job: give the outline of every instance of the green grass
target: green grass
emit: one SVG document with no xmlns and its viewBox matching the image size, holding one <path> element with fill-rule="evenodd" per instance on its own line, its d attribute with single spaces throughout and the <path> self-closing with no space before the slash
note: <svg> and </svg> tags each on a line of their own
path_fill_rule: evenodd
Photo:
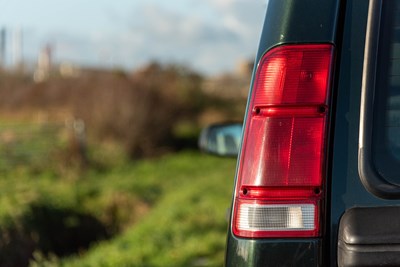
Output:
<svg viewBox="0 0 400 267">
<path fill-rule="evenodd" d="M 109 242 L 105 242 L 94 247 L 82 257 L 64 261 L 65 266 L 222 266 L 226 230 L 227 228 L 226 213 L 230 203 L 231 187 L 234 168 L 234 160 L 220 159 L 194 153 L 184 153 L 169 157 L 152 164 L 145 164 L 137 166 L 135 170 L 150 180 L 146 182 L 161 186 L 162 193 L 157 203 L 147 216 L 131 227 L 127 229 L 125 233 Z"/>
<path fill-rule="evenodd" d="M 27 236 L 40 236 L 35 242 L 39 244 L 44 233 L 26 223 L 38 220 L 32 207 L 51 207 L 51 210 L 74 212 L 80 214 L 90 215 L 104 225 L 113 238 L 93 243 L 89 249 L 81 249 L 78 254 L 64 258 L 55 257 L 36 249 L 35 260 L 31 260 L 31 266 L 222 266 L 226 231 L 227 227 L 226 214 L 230 204 L 235 164 L 235 160 L 219 158 L 194 152 L 186 151 L 156 159 L 131 162 L 124 160 L 106 168 L 95 168 L 84 171 L 59 172 L 52 170 L 33 171 L 28 167 L 21 167 L 9 170 L 0 179 L 0 229 L 3 233 L 14 226 L 18 229 L 25 227 L 21 232 L 27 232 Z M 70 223 L 74 219 L 70 216 L 64 220 Z"/>
</svg>

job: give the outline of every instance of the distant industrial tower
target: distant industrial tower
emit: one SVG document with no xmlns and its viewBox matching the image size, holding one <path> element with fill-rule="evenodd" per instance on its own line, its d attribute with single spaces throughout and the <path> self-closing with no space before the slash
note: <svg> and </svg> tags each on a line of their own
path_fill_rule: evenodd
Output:
<svg viewBox="0 0 400 267">
<path fill-rule="evenodd" d="M 40 52 L 38 58 L 37 67 L 34 73 L 34 80 L 37 82 L 41 82 L 48 79 L 49 78 L 52 67 L 52 46 L 48 43 Z"/>
<path fill-rule="evenodd" d="M 0 31 L 0 69 L 4 68 L 5 67 L 6 51 L 6 29 L 3 27 Z"/>
<path fill-rule="evenodd" d="M 41 51 L 38 58 L 38 69 L 39 69 L 45 72 L 50 72 L 52 65 L 52 48 L 50 44 L 47 44 Z"/>
<path fill-rule="evenodd" d="M 22 51 L 23 43 L 23 33 L 21 28 L 17 28 L 13 33 L 13 53 L 12 51 L 13 59 L 13 66 L 14 66 L 16 70 L 21 70 L 23 66 L 23 55 Z"/>
</svg>

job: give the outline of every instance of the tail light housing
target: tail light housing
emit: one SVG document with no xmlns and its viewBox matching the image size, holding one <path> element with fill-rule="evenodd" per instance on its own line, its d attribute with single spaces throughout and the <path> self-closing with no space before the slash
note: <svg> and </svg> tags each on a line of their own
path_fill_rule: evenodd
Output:
<svg viewBox="0 0 400 267">
<path fill-rule="evenodd" d="M 259 63 L 248 108 L 235 192 L 233 222 L 232 229 L 235 236 L 255 238 L 282 237 L 312 237 L 320 235 L 321 204 L 323 200 L 328 111 L 329 111 L 330 78 L 332 71 L 334 52 L 333 46 L 328 44 L 309 44 L 307 45 L 287 45 L 274 48 L 265 54 Z"/>
</svg>

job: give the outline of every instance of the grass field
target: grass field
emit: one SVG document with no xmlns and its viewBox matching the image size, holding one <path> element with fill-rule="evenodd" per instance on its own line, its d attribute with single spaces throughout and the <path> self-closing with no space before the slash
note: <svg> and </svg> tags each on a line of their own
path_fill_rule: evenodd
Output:
<svg viewBox="0 0 400 267">
<path fill-rule="evenodd" d="M 0 99 L 0 266 L 22 267 L 57 266 L 222 266 L 227 225 L 227 210 L 230 206 L 236 160 L 204 155 L 196 151 L 198 133 L 201 128 L 214 122 L 238 121 L 242 118 L 246 100 L 242 96 L 243 86 L 234 75 L 211 81 L 214 88 L 208 88 L 207 78 L 183 66 L 154 62 L 131 73 L 112 70 L 82 70 L 77 77 L 65 78 L 53 72 L 47 81 L 35 83 L 28 74 L 12 74 L 1 70 Z"/>
<path fill-rule="evenodd" d="M 235 163 L 235 159 L 224 159 L 198 153 L 194 151 L 185 151 L 155 159 L 132 162 L 122 159 L 116 160 L 112 153 L 107 157 L 113 157 L 115 162 L 108 166 L 90 168 L 84 171 L 78 170 L 68 172 L 51 169 L 32 169 L 25 167 L 12 168 L 5 171 L 0 179 L 0 230 L 3 238 L 0 242 L 0 265 L 19 266 L 27 264 L 24 260 L 29 259 L 30 266 L 222 266 L 226 231 L 227 227 L 226 216 L 230 203 Z"/>
</svg>

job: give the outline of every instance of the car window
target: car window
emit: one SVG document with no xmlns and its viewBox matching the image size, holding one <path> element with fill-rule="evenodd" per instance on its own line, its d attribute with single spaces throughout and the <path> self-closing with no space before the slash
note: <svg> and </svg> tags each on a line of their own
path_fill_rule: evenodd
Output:
<svg viewBox="0 0 400 267">
<path fill-rule="evenodd" d="M 375 91 L 374 106 L 374 119 L 372 137 L 372 156 L 373 162 L 378 173 L 388 181 L 394 184 L 400 185 L 400 85 L 400 1 L 393 0 L 383 1 L 379 38 Z"/>
</svg>

